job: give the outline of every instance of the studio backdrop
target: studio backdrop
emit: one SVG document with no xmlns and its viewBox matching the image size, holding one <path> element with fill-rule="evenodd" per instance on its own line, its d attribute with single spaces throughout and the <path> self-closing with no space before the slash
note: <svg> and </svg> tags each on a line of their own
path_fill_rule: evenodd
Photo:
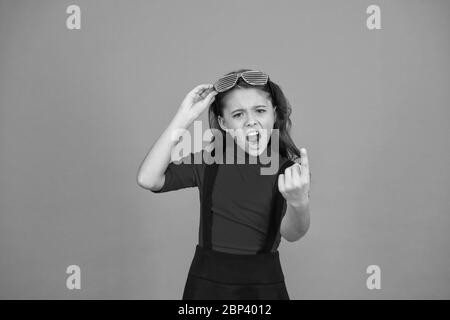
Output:
<svg viewBox="0 0 450 320">
<path fill-rule="evenodd" d="M 200 211 L 197 187 L 157 195 L 138 186 L 136 176 L 142 160 L 174 116 L 184 96 L 198 84 L 212 83 L 225 73 L 241 68 L 261 69 L 280 85 L 292 105 L 292 137 L 297 146 L 307 148 L 311 173 L 311 225 L 307 234 L 297 242 L 282 241 L 279 250 L 290 299 L 450 299 L 450 229 L 449 167 L 450 1 L 333 1 L 208 1 L 204 0 L 172 1 L 0 0 L 0 299 L 180 299 L 197 240 Z M 201 115 L 204 130 L 208 129 L 207 113 Z"/>
</svg>

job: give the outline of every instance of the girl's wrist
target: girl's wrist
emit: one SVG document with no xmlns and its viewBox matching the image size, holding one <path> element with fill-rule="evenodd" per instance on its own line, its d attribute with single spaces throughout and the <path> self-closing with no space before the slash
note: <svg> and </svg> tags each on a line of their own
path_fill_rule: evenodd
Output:
<svg viewBox="0 0 450 320">
<path fill-rule="evenodd" d="M 187 117 L 185 117 L 179 113 L 178 112 L 172 120 L 169 126 L 170 127 L 173 129 L 188 129 L 190 125 L 190 121 L 185 118 Z"/>
<path fill-rule="evenodd" d="M 305 208 L 309 206 L 309 197 L 305 198 L 298 201 L 288 201 L 287 204 L 296 209 L 301 209 Z"/>
</svg>

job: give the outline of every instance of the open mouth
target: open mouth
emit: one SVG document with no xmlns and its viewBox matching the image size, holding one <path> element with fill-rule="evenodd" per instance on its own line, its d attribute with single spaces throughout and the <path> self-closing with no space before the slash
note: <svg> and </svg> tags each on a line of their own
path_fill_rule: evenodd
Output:
<svg viewBox="0 0 450 320">
<path fill-rule="evenodd" d="M 251 143 L 255 144 L 259 143 L 260 137 L 260 133 L 257 131 L 252 131 L 246 135 L 246 140 Z"/>
</svg>

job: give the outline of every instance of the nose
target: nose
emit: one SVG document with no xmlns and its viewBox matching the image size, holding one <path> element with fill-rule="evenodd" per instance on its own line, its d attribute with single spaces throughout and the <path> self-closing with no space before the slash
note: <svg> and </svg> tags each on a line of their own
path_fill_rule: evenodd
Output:
<svg viewBox="0 0 450 320">
<path fill-rule="evenodd" d="M 253 116 L 254 115 L 249 114 L 246 125 L 248 126 L 252 126 L 256 124 L 257 124 L 257 122 Z"/>
</svg>

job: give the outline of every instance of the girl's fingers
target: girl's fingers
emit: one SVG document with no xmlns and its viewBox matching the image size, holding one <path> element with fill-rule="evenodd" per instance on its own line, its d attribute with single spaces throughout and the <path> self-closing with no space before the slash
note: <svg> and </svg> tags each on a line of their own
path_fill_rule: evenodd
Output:
<svg viewBox="0 0 450 320">
<path fill-rule="evenodd" d="M 296 179 L 300 179 L 301 174 L 302 172 L 301 167 L 299 163 L 295 163 L 292 167 L 293 174 L 293 178 Z"/>
<path fill-rule="evenodd" d="M 217 92 L 215 91 L 213 91 L 209 93 L 206 97 L 204 102 L 206 107 L 210 105 L 214 100 L 216 95 L 217 95 Z"/>
<path fill-rule="evenodd" d="M 204 101 L 207 103 L 210 101 L 208 100 L 215 96 L 218 92 L 217 92 L 213 89 L 207 89 L 201 92 L 202 93 L 197 94 L 197 101 Z"/>
<path fill-rule="evenodd" d="M 204 91 L 199 95 L 203 98 L 208 98 L 210 94 L 212 94 L 216 95 L 218 93 L 213 89 L 208 89 Z"/>
<path fill-rule="evenodd" d="M 213 87 L 213 85 L 211 84 L 199 84 L 201 85 L 197 85 L 192 91 L 196 92 L 209 88 Z"/>
<path fill-rule="evenodd" d="M 200 113 L 204 111 L 205 109 L 209 107 L 214 100 L 217 93 L 218 92 L 213 91 L 208 94 L 208 96 L 201 101 L 200 101 L 192 106 L 196 109 L 200 109 L 199 110 Z"/>
<path fill-rule="evenodd" d="M 307 152 L 305 148 L 301 148 L 300 153 L 301 151 L 301 164 L 305 169 L 309 169 L 309 162 Z"/>
<path fill-rule="evenodd" d="M 196 87 L 192 90 L 194 94 L 199 94 L 199 95 L 208 90 L 212 89 L 213 85 L 211 84 L 202 84 Z"/>
<path fill-rule="evenodd" d="M 285 178 L 285 182 L 286 186 L 290 186 L 291 185 L 292 177 L 291 167 L 289 167 L 285 169 L 285 174 L 284 172 Z"/>
<path fill-rule="evenodd" d="M 188 93 L 188 96 L 192 99 L 193 99 L 197 96 L 200 96 L 201 98 L 201 94 L 206 90 L 213 87 L 209 84 L 202 84 L 197 86 Z"/>
</svg>

